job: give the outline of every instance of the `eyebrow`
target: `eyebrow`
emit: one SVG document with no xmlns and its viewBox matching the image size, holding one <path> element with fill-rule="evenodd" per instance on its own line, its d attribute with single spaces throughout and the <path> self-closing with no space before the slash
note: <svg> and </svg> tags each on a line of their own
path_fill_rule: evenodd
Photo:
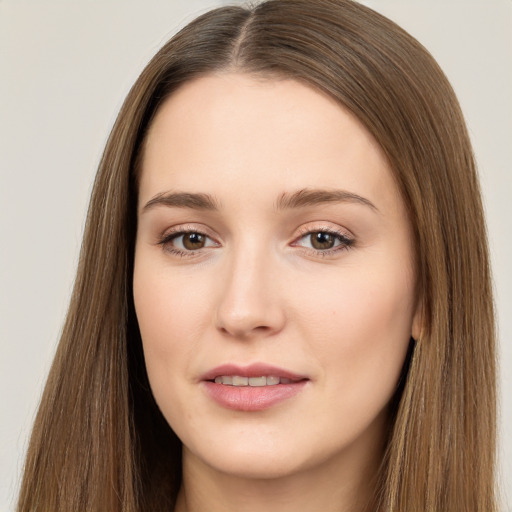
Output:
<svg viewBox="0 0 512 512">
<path fill-rule="evenodd" d="M 158 194 L 155 196 L 145 204 L 142 210 L 143 213 L 157 206 L 161 206 L 207 210 L 219 210 L 219 203 L 212 195 L 204 193 L 172 192 Z"/>
<path fill-rule="evenodd" d="M 277 210 L 288 209 L 292 209 L 331 203 L 343 203 L 343 202 L 360 204 L 370 208 L 378 213 L 379 209 L 369 200 L 363 197 L 348 191 L 336 189 L 331 190 L 315 189 L 309 189 L 305 188 L 293 193 L 282 193 L 275 204 Z"/>
<path fill-rule="evenodd" d="M 331 203 L 354 203 L 366 206 L 377 212 L 380 210 L 369 200 L 363 197 L 348 191 L 335 189 L 334 190 L 312 189 L 305 188 L 292 193 L 286 193 L 281 194 L 274 205 L 276 210 L 294 209 Z M 156 195 L 143 206 L 142 213 L 159 206 L 173 207 L 215 211 L 220 210 L 220 204 L 212 195 L 205 193 L 175 192 L 165 192 Z"/>
</svg>

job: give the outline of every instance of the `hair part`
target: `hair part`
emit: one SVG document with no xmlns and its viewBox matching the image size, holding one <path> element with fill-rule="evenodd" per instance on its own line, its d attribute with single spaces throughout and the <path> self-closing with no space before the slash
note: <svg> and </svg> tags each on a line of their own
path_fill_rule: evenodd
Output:
<svg viewBox="0 0 512 512">
<path fill-rule="evenodd" d="M 106 145 L 92 193 L 75 285 L 62 336 L 40 405 L 29 448 L 17 511 L 45 510 L 148 511 L 173 509 L 181 477 L 181 445 L 158 409 L 150 391 L 132 299 L 133 254 L 136 229 L 137 183 L 147 131 L 159 107 L 179 86 L 209 73 L 238 72 L 271 79 L 287 78 L 301 81 L 329 95 L 350 111 L 364 124 L 385 152 L 413 225 L 418 297 L 423 309 L 423 331 L 407 359 L 407 367 L 393 411 L 388 443 L 371 506 L 380 511 L 496 511 L 494 487 L 496 413 L 494 316 L 485 226 L 476 169 L 464 120 L 453 90 L 433 58 L 416 40 L 383 16 L 350 0 L 271 0 L 250 8 L 221 7 L 199 17 L 178 33 L 156 54 L 134 85 L 126 99 Z"/>
</svg>

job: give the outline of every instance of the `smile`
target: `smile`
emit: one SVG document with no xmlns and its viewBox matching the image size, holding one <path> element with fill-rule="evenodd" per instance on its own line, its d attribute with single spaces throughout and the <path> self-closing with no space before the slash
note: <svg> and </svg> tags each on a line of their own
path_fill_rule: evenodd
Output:
<svg viewBox="0 0 512 512">
<path fill-rule="evenodd" d="M 223 376 L 217 376 L 213 381 L 218 384 L 241 387 L 248 386 L 255 387 L 274 386 L 280 384 L 291 384 L 294 380 L 283 377 L 271 376 L 249 377 L 234 375 L 236 376 L 227 375 Z"/>
<path fill-rule="evenodd" d="M 201 380 L 203 388 L 210 399 L 222 408 L 244 412 L 259 411 L 267 410 L 280 403 L 289 401 L 301 393 L 306 387 L 310 380 L 307 376 L 297 374 L 285 369 L 261 363 L 256 363 L 248 366 L 241 366 L 229 364 L 219 366 L 202 375 Z"/>
</svg>

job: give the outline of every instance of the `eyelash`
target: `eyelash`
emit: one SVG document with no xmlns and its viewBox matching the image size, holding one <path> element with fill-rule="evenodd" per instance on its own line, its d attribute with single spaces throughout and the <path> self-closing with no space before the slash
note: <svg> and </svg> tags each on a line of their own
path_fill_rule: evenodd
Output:
<svg viewBox="0 0 512 512">
<path fill-rule="evenodd" d="M 201 230 L 190 228 L 190 229 L 187 228 L 183 229 L 179 229 L 163 236 L 157 243 L 162 246 L 163 250 L 176 256 L 183 258 L 192 257 L 196 256 L 201 249 L 195 250 L 182 250 L 172 246 L 170 242 L 182 236 L 190 234 L 195 234 L 200 235 L 212 240 L 212 238 Z"/>
<path fill-rule="evenodd" d="M 313 229 L 307 228 L 302 230 L 300 236 L 296 238 L 292 245 L 305 238 L 319 233 L 332 235 L 340 244 L 332 248 L 323 250 L 311 248 L 301 247 L 310 254 L 323 257 L 331 256 L 341 251 L 348 250 L 353 247 L 355 240 L 351 238 L 345 233 L 334 229 L 324 228 Z"/>
<path fill-rule="evenodd" d="M 340 231 L 324 228 L 318 229 L 304 229 L 296 239 L 291 244 L 293 247 L 299 241 L 309 236 L 320 233 L 332 235 L 340 244 L 330 249 L 321 250 L 312 248 L 302 247 L 307 253 L 323 257 L 329 256 L 344 250 L 348 250 L 353 247 L 355 240 L 349 237 L 344 233 Z M 172 246 L 170 242 L 180 237 L 190 234 L 195 234 L 200 235 L 212 240 L 212 238 L 204 232 L 197 229 L 180 229 L 164 235 L 157 243 L 162 246 L 163 250 L 174 255 L 182 258 L 193 257 L 198 255 L 202 248 L 195 250 L 182 250 Z"/>
</svg>

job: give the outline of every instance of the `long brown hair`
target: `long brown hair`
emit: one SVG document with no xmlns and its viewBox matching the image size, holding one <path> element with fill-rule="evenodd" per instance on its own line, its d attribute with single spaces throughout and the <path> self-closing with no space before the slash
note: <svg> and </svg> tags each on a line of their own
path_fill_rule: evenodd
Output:
<svg viewBox="0 0 512 512">
<path fill-rule="evenodd" d="M 374 501 L 378 511 L 495 512 L 494 487 L 495 445 L 495 382 L 494 321 L 485 225 L 472 150 L 461 111 L 447 79 L 427 51 L 413 38 L 383 16 L 350 0 L 269 0 L 250 9 L 230 6 L 213 10 L 190 23 L 156 54 L 130 91 L 109 138 L 94 185 L 73 294 L 59 347 L 48 379 L 31 438 L 17 511 L 171 511 L 181 480 L 181 445 L 159 411 L 150 392 L 132 300 L 132 273 L 136 219 L 137 169 L 145 134 L 158 107 L 179 85 L 210 72 L 235 71 L 268 77 L 298 79 L 326 93 L 353 112 L 371 132 L 388 157 L 413 225 L 418 277 L 418 296 L 423 308 L 424 330 L 416 342 L 397 402 Z"/>
</svg>

